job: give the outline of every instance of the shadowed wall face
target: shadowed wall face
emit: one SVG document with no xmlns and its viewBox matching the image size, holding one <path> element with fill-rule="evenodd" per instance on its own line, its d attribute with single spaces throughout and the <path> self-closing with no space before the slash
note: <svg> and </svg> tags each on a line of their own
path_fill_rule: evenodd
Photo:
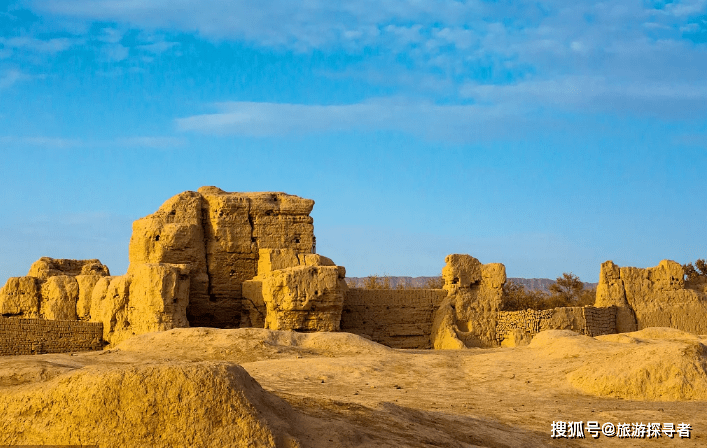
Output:
<svg viewBox="0 0 707 448">
<path fill-rule="evenodd" d="M 416 349 L 430 348 L 430 337 L 432 329 L 433 315 L 447 294 L 445 290 L 426 290 L 422 289 L 404 290 L 360 289 L 348 289 L 345 295 L 344 304 L 341 320 L 341 331 L 357 334 L 371 339 L 376 342 L 395 348 Z"/>
</svg>

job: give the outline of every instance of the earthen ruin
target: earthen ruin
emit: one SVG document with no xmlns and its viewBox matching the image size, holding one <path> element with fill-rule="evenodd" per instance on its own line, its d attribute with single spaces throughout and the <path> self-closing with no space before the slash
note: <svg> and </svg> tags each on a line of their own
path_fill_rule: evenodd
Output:
<svg viewBox="0 0 707 448">
<path fill-rule="evenodd" d="M 316 252 L 312 217 L 314 201 L 283 193 L 229 193 L 215 187 L 203 187 L 196 191 L 187 191 L 170 198 L 155 213 L 134 222 L 129 251 L 130 266 L 124 276 L 113 276 L 99 260 L 71 260 L 42 258 L 32 265 L 27 276 L 10 278 L 0 292 L 0 354 L 34 353 L 96 349 L 144 333 L 187 327 L 239 328 L 250 327 L 304 332 L 346 331 L 395 348 L 440 349 L 526 345 L 538 331 L 550 329 L 566 329 L 591 336 L 633 331 L 651 326 L 665 326 L 700 334 L 707 333 L 707 283 L 686 283 L 681 265 L 664 259 L 655 269 L 621 268 L 608 261 L 602 265 L 595 306 L 509 312 L 503 310 L 503 286 L 506 281 L 505 265 L 498 263 L 483 264 L 471 255 L 453 254 L 446 257 L 442 273 L 445 288 L 437 290 L 383 290 L 349 289 L 344 281 L 346 269 Z M 20 344 L 19 331 L 27 335 Z M 67 343 L 53 343 L 56 338 Z"/>
</svg>

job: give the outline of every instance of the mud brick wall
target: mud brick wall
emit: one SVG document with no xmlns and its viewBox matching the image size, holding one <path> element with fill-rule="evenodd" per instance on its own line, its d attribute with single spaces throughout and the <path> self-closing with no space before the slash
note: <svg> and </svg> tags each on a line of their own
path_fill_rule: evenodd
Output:
<svg viewBox="0 0 707 448">
<path fill-rule="evenodd" d="M 500 311 L 497 317 L 496 334 L 499 342 L 503 340 L 505 335 L 515 330 L 520 330 L 531 336 L 543 330 L 556 329 L 567 329 L 590 336 L 595 336 L 616 333 L 616 314 L 617 310 L 615 306 L 607 307 L 589 307 L 566 307 L 544 310 Z"/>
<path fill-rule="evenodd" d="M 616 306 L 611 306 L 607 307 L 583 307 L 586 324 L 586 334 L 590 336 L 596 336 L 608 334 L 613 334 L 617 332 L 616 328 L 617 308 Z"/>
<path fill-rule="evenodd" d="M 37 319 L 5 318 L 0 317 L 0 355 L 24 355 L 48 353 L 59 353 L 96 350 L 103 349 L 103 323 L 76 321 L 64 321 Z"/>
<path fill-rule="evenodd" d="M 555 310 L 533 310 L 529 309 L 520 311 L 500 311 L 497 316 L 496 333 L 498 340 L 503 340 L 505 334 L 514 330 L 520 330 L 531 335 L 550 328 L 550 322 Z"/>
<path fill-rule="evenodd" d="M 352 288 L 345 293 L 345 297 L 341 320 L 341 331 L 357 334 L 371 339 L 377 342 L 394 348 L 417 349 L 423 349 L 430 348 L 430 338 L 434 313 L 446 295 L 446 291 L 439 289 L 418 289 L 402 290 L 364 289 Z"/>
</svg>

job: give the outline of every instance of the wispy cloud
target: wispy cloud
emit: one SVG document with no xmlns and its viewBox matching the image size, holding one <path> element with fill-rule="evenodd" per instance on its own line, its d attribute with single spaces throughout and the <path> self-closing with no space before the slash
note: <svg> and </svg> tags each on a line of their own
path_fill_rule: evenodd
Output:
<svg viewBox="0 0 707 448">
<path fill-rule="evenodd" d="M 577 77 L 569 76 L 551 80 L 527 81 L 509 85 L 495 85 L 469 84 L 462 87 L 460 93 L 464 96 L 470 98 L 481 104 L 493 104 L 515 111 L 531 110 L 549 106 L 579 112 L 611 112 L 628 111 L 635 115 L 648 115 L 663 118 L 677 117 L 681 118 L 690 117 L 695 118 L 694 113 L 707 112 L 707 84 L 702 83 L 645 81 L 636 83 L 620 82 L 602 77 Z"/>
<path fill-rule="evenodd" d="M 48 136 L 0 136 L 0 144 L 6 145 L 29 146 L 33 146 L 54 149 L 88 148 L 99 147 L 106 147 L 152 149 L 167 149 L 181 147 L 185 145 L 188 141 L 183 137 L 159 136 L 140 136 L 120 137 L 108 140 L 87 140 L 79 138 L 47 137 Z"/>
<path fill-rule="evenodd" d="M 439 139 L 455 142 L 472 142 L 500 136 L 513 138 L 517 136 L 507 128 L 507 119 L 516 119 L 514 131 L 522 132 L 535 127 L 545 120 L 542 116 L 523 117 L 494 106 L 462 105 L 443 106 L 425 102 L 396 99 L 378 99 L 361 103 L 344 105 L 317 105 L 235 102 L 215 104 L 218 113 L 197 115 L 176 119 L 178 130 L 217 135 L 269 136 L 274 135 L 301 135 L 319 132 L 338 132 L 387 130 L 404 132 L 430 139 Z"/>
<path fill-rule="evenodd" d="M 28 77 L 18 70 L 13 69 L 0 74 L 0 90 L 5 89 L 10 87 L 19 81 Z"/>
<path fill-rule="evenodd" d="M 548 0 L 542 3 L 527 1 L 518 2 L 386 0 L 357 0 L 348 2 L 264 0 L 258 3 L 209 0 L 156 0 L 144 3 L 131 0 L 27 0 L 27 5 L 39 14 L 113 24 L 102 32 L 104 60 L 117 64 L 136 56 L 146 62 L 178 45 L 164 37 L 169 33 L 194 33 L 213 41 L 246 42 L 258 46 L 294 52 L 355 55 L 342 67 L 331 68 L 328 77 L 362 78 L 370 85 L 385 88 L 399 96 L 427 98 L 424 106 L 407 105 L 400 110 L 389 101 L 384 107 L 380 101 L 344 106 L 332 106 L 324 112 L 318 106 L 286 105 L 234 103 L 217 113 L 178 119 L 178 128 L 205 132 L 259 134 L 266 128 L 278 132 L 293 132 L 297 129 L 337 129 L 341 120 L 362 127 L 381 128 L 365 116 L 376 103 L 375 112 L 424 116 L 432 109 L 456 122 L 454 117 L 472 117 L 483 122 L 491 112 L 512 116 L 547 107 L 580 112 L 608 111 L 679 119 L 704 112 L 707 77 L 707 47 L 701 39 L 707 40 L 707 0 L 678 0 L 671 2 L 648 2 L 637 0 L 617 2 Z M 294 117 L 282 117 L 281 125 L 267 125 L 286 108 L 316 117 L 320 125 Z M 47 50 L 71 44 L 60 39 L 50 45 L 27 39 L 13 42 Z M 126 29 L 137 29 L 139 38 L 129 48 L 124 39 Z M 476 105 L 437 109 L 436 102 L 464 104 L 475 100 Z"/>
</svg>

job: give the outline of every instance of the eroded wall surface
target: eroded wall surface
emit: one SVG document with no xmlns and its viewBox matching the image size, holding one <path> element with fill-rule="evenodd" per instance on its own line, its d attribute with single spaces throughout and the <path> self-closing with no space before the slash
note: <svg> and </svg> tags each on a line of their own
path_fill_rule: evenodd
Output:
<svg viewBox="0 0 707 448">
<path fill-rule="evenodd" d="M 40 318 L 54 320 L 88 320 L 89 316 L 86 307 L 96 283 L 102 278 L 109 275 L 109 269 L 97 259 L 84 260 L 56 259 L 43 257 L 31 265 L 27 277 L 10 277 L 0 291 L 0 316 L 20 318 Z"/>
<path fill-rule="evenodd" d="M 341 321 L 341 331 L 357 334 L 371 339 L 376 342 L 395 348 L 414 349 L 423 349 L 432 347 L 430 340 L 434 312 L 438 309 L 447 294 L 445 290 L 412 289 L 408 290 L 361 289 L 356 288 L 346 291 Z"/>
<path fill-rule="evenodd" d="M 59 353 L 96 350 L 101 350 L 103 346 L 102 336 L 103 332 L 102 324 L 89 322 L 15 318 L 6 318 L 0 317 L 0 355 L 26 355 L 48 353 Z"/>
<path fill-rule="evenodd" d="M 481 264 L 478 259 L 466 254 L 450 254 L 445 259 L 445 266 L 442 271 L 442 276 L 445 282 L 444 289 L 448 294 L 435 313 L 431 338 L 431 344 L 436 349 L 458 349 L 468 347 L 494 347 L 499 345 L 496 336 L 496 321 L 498 313 L 502 307 L 503 295 L 503 286 L 506 281 L 505 265 L 498 263 Z"/>
<path fill-rule="evenodd" d="M 190 268 L 190 286 L 187 316 L 190 326 L 205 326 L 227 328 L 236 328 L 240 325 L 242 308 L 242 283 L 256 276 L 260 249 L 292 249 L 299 253 L 314 253 L 313 219 L 309 216 L 315 201 L 279 192 L 255 193 L 229 193 L 215 187 L 202 187 L 197 192 L 187 191 L 170 198 L 155 213 L 134 222 L 129 252 L 131 264 L 154 263 L 187 264 Z"/>
<path fill-rule="evenodd" d="M 515 346 L 529 343 L 533 336 L 541 331 L 553 329 L 562 330 L 570 330 L 590 336 L 595 336 L 616 333 L 616 306 L 599 308 L 595 307 L 564 307 L 546 310 L 501 311 L 497 314 L 496 335 L 499 344 L 503 346 Z"/>
<path fill-rule="evenodd" d="M 595 306 L 600 307 L 613 305 L 617 307 L 617 332 L 634 331 L 649 327 L 670 327 L 697 334 L 707 334 L 707 285 L 701 282 L 685 282 L 682 265 L 670 260 L 662 260 L 658 266 L 648 268 L 620 267 L 609 261 L 602 263 Z"/>
</svg>

